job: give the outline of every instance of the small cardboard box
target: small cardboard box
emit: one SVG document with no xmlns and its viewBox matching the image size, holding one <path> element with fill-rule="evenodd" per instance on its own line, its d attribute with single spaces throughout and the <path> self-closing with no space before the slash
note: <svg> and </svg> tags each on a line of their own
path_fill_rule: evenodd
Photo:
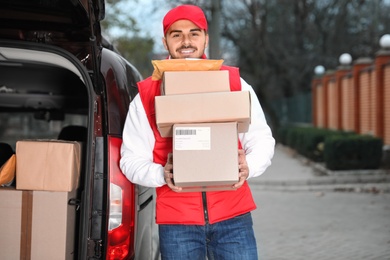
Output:
<svg viewBox="0 0 390 260">
<path fill-rule="evenodd" d="M 164 72 L 163 78 L 163 82 L 161 85 L 162 89 L 161 90 L 162 95 L 190 94 L 196 93 L 219 92 L 226 92 L 230 91 L 229 72 L 222 70 L 220 71 L 168 71 Z"/>
<path fill-rule="evenodd" d="M 16 190 L 13 188 L 0 188 L 0 243 L 1 247 L 0 254 L 0 259 L 30 259 L 34 260 L 49 259 L 70 260 L 75 258 L 74 253 L 75 225 L 76 210 L 75 206 L 68 205 L 68 200 L 76 197 L 76 191 L 70 192 L 26 191 Z"/>
<path fill-rule="evenodd" d="M 22 190 L 62 191 L 72 191 L 78 187 L 80 175 L 80 167 L 81 143 L 70 141 L 46 140 L 26 140 L 16 142 L 16 188 Z"/>
<path fill-rule="evenodd" d="M 174 124 L 173 149 L 173 169 L 175 185 L 183 187 L 183 192 L 222 190 L 233 190 L 232 185 L 238 182 L 238 143 L 237 122 L 231 122 L 229 123 L 213 123 L 191 124 Z"/>
<path fill-rule="evenodd" d="M 238 122 L 238 132 L 247 132 L 249 127 L 251 116 L 251 112 L 250 95 L 249 91 L 238 91 L 232 92 L 222 92 L 204 93 L 162 96 L 156 96 L 155 100 L 156 114 L 156 122 L 160 133 L 162 137 L 172 137 L 172 125 L 178 123 L 199 123 L 222 122 Z"/>
</svg>

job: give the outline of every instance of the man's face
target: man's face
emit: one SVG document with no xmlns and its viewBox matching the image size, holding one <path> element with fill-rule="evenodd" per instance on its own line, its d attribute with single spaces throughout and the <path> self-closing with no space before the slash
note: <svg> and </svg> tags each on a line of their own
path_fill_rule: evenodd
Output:
<svg viewBox="0 0 390 260">
<path fill-rule="evenodd" d="M 165 48 L 173 59 L 196 58 L 201 58 L 208 44 L 208 34 L 203 30 L 196 26 L 195 24 L 188 20 L 179 20 L 174 23 L 171 26 L 163 39 L 163 43 Z"/>
</svg>

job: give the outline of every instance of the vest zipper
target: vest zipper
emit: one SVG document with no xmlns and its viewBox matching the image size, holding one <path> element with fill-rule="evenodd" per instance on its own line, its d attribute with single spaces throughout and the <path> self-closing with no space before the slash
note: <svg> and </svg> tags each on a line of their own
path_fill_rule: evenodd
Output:
<svg viewBox="0 0 390 260">
<path fill-rule="evenodd" d="M 207 201 L 206 192 L 202 192 L 202 197 L 203 205 L 204 215 L 205 223 L 208 224 L 209 224 L 208 210 L 207 205 Z"/>
</svg>

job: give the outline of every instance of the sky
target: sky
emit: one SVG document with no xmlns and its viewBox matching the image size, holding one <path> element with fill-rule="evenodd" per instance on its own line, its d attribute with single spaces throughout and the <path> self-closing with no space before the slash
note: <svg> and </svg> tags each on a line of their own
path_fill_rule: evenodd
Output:
<svg viewBox="0 0 390 260">
<path fill-rule="evenodd" d="M 128 0 L 123 2 L 123 7 L 125 10 L 129 10 L 131 16 L 136 19 L 138 28 L 141 29 L 140 36 L 148 36 L 155 40 L 155 51 L 163 51 L 164 49 L 163 45 L 161 40 L 163 36 L 162 27 L 162 20 L 167 11 L 171 8 L 170 7 L 165 0 Z"/>
</svg>

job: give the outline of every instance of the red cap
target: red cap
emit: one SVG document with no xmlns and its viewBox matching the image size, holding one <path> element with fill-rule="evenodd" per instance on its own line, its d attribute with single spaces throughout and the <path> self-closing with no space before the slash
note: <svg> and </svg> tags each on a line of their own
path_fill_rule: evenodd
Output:
<svg viewBox="0 0 390 260">
<path fill-rule="evenodd" d="M 163 26 L 164 34 L 165 36 L 167 32 L 171 25 L 175 22 L 179 20 L 188 20 L 192 22 L 201 29 L 207 30 L 208 28 L 207 21 L 205 16 L 204 13 L 200 7 L 193 5 L 181 5 L 170 10 L 165 16 L 163 20 Z"/>
</svg>

